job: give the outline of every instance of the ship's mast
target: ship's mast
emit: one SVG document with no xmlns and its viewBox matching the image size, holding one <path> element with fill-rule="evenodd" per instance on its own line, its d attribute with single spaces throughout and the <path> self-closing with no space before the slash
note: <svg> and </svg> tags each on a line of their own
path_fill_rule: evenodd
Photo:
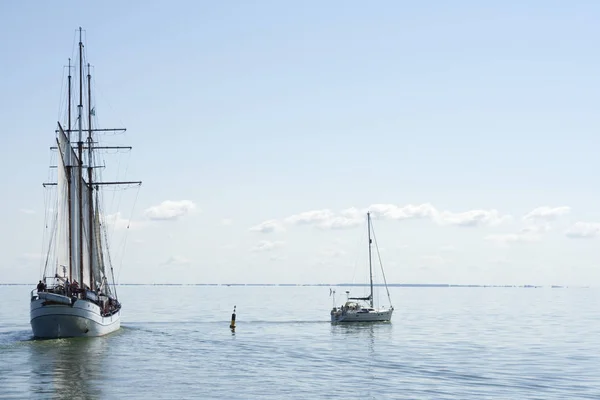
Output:
<svg viewBox="0 0 600 400">
<path fill-rule="evenodd" d="M 88 152 L 88 185 L 89 189 L 88 194 L 89 240 L 89 257 L 90 279 L 90 289 L 94 290 L 93 268 L 94 250 L 94 217 L 93 196 L 92 171 L 93 167 L 92 162 L 92 128 L 91 95 L 91 84 L 90 63 L 87 64 L 88 72 L 87 78 L 88 80 L 88 136 L 87 140 Z"/>
<path fill-rule="evenodd" d="M 373 307 L 373 284 L 372 263 L 372 257 L 371 252 L 372 254 L 371 246 L 372 242 L 371 235 L 371 225 L 370 214 L 368 211 L 367 215 L 368 225 L 368 242 L 369 258 L 369 262 L 370 284 L 370 305 L 372 309 Z"/>
<path fill-rule="evenodd" d="M 71 84 L 72 80 L 71 69 L 71 58 L 69 58 L 68 61 L 68 100 L 67 98 L 68 104 L 68 125 L 67 138 L 69 142 L 71 138 Z"/>
<path fill-rule="evenodd" d="M 67 187 L 67 191 L 68 227 L 68 243 L 69 265 L 69 273 L 68 277 L 72 282 L 73 278 L 73 263 L 72 252 L 73 248 L 72 229 L 72 195 L 71 191 L 72 173 L 71 161 L 64 160 L 66 165 Z M 70 146 L 71 130 L 71 84 L 72 80 L 71 71 L 71 60 L 69 57 L 68 70 L 68 129 L 67 138 Z M 70 158 L 71 151 L 68 152 Z"/>
<path fill-rule="evenodd" d="M 78 186 L 79 234 L 79 261 L 80 283 L 83 287 L 84 282 L 83 265 L 83 236 L 82 189 L 83 178 L 82 177 L 83 162 L 82 157 L 83 144 L 82 139 L 83 97 L 83 56 L 82 29 L 80 26 L 79 31 L 79 94 L 78 117 L 78 155 L 79 159 L 78 178 Z"/>
</svg>

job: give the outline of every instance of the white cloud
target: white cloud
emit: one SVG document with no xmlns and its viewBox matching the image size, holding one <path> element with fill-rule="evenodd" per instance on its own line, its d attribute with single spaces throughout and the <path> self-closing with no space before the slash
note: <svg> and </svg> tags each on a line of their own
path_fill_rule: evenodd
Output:
<svg viewBox="0 0 600 400">
<path fill-rule="evenodd" d="M 497 210 L 493 209 L 491 210 L 473 210 L 457 213 L 446 211 L 439 213 L 434 217 L 438 223 L 443 224 L 471 227 L 485 225 L 495 226 L 511 218 L 507 215 L 501 215 Z"/>
<path fill-rule="evenodd" d="M 355 208 L 350 208 L 341 211 L 337 216 L 335 213 L 328 209 L 316 210 L 308 211 L 293 215 L 283 219 L 283 224 L 296 225 L 313 225 L 321 229 L 344 229 L 351 228 L 364 223 L 366 211 L 363 212 Z"/>
<path fill-rule="evenodd" d="M 376 204 L 372 205 L 368 208 L 373 214 L 376 217 L 395 220 L 414 219 L 426 218 L 443 225 L 471 226 L 488 225 L 496 225 L 511 217 L 502 215 L 496 210 L 472 210 L 458 213 L 447 211 L 438 211 L 435 207 L 428 203 L 419 205 L 415 205 L 409 204 L 402 207 L 391 204 Z"/>
<path fill-rule="evenodd" d="M 106 225 L 114 227 L 114 229 L 119 230 L 130 228 L 135 228 L 139 227 L 143 224 L 138 221 L 132 221 L 128 219 L 122 218 L 121 213 L 117 211 L 117 213 L 107 215 L 103 218 Z"/>
<path fill-rule="evenodd" d="M 276 220 L 272 219 L 273 220 L 268 220 L 250 228 L 249 230 L 251 231 L 263 233 L 269 233 L 277 231 L 281 231 L 284 229 L 283 228 L 280 222 Z"/>
<path fill-rule="evenodd" d="M 356 219 L 363 220 L 364 218 L 365 211 L 353 207 L 342 210 L 340 213 L 343 217 L 356 220 Z"/>
<path fill-rule="evenodd" d="M 221 224 L 225 226 L 229 226 L 233 224 L 233 220 L 228 218 L 226 218 L 221 220 Z"/>
<path fill-rule="evenodd" d="M 256 252 L 260 252 L 271 251 L 281 247 L 284 246 L 285 242 L 281 241 L 268 241 L 264 240 L 262 241 L 261 241 L 255 246 L 251 249 L 251 251 Z"/>
<path fill-rule="evenodd" d="M 533 219 L 528 219 L 525 221 L 529 224 L 525 226 L 517 233 L 486 235 L 485 240 L 491 241 L 501 245 L 508 245 L 512 243 L 528 243 L 540 241 L 543 233 L 548 232 L 551 228 L 548 223 L 542 223 L 543 219 L 534 220 L 539 224 L 536 224 Z"/>
<path fill-rule="evenodd" d="M 553 207 L 543 206 L 537 208 L 526 214 L 522 220 L 537 223 L 541 222 L 554 221 L 559 217 L 570 213 L 571 208 L 567 206 Z"/>
<path fill-rule="evenodd" d="M 364 223 L 361 219 L 350 218 L 342 216 L 337 216 L 330 219 L 326 220 L 316 226 L 322 229 L 346 229 L 355 227 Z"/>
<path fill-rule="evenodd" d="M 419 205 L 415 205 L 409 204 L 405 206 L 401 207 L 391 204 L 376 204 L 369 207 L 375 215 L 387 219 L 392 219 L 396 220 L 426 218 L 442 225 L 472 226 L 487 225 L 498 225 L 511 217 L 508 215 L 501 215 L 496 209 L 486 210 L 479 209 L 462 212 L 439 211 L 435 207 L 428 203 Z"/>
<path fill-rule="evenodd" d="M 19 210 L 21 213 L 28 214 L 35 214 L 35 210 L 31 209 L 27 209 L 23 208 Z"/>
<path fill-rule="evenodd" d="M 330 220 L 334 218 L 334 214 L 331 210 L 327 209 L 321 210 L 315 210 L 303 212 L 299 214 L 293 215 L 284 219 L 284 222 L 290 224 L 296 224 L 298 225 L 303 224 L 322 223 Z"/>
<path fill-rule="evenodd" d="M 427 218 L 433 219 L 439 212 L 429 203 L 425 203 L 420 205 L 414 205 L 410 204 L 400 207 L 393 204 L 374 204 L 368 207 L 368 209 L 372 214 L 376 218 L 396 220 Z M 361 218 L 364 218 L 364 213 L 362 213 Z"/>
<path fill-rule="evenodd" d="M 473 210 L 457 213 L 446 211 L 439 211 L 429 203 L 417 205 L 397 206 L 393 204 L 373 204 L 362 210 L 354 207 L 346 209 L 336 213 L 328 209 L 313 210 L 304 212 L 287 217 L 280 221 L 272 219 L 250 228 L 250 230 L 265 233 L 283 229 L 283 225 L 312 225 L 321 229 L 344 229 L 353 228 L 364 224 L 367 211 L 371 212 L 373 218 L 393 220 L 420 219 L 428 219 L 442 225 L 453 225 L 467 227 L 485 225 L 497 225 L 507 220 L 511 216 L 501 214 L 496 210 Z"/>
<path fill-rule="evenodd" d="M 600 223 L 596 223 L 584 222 L 579 221 L 574 224 L 566 230 L 565 235 L 570 238 L 576 239 L 581 238 L 592 238 L 600 235 Z"/>
<path fill-rule="evenodd" d="M 551 228 L 549 223 L 570 212 L 570 207 L 565 206 L 557 207 L 552 207 L 542 206 L 535 209 L 523 216 L 522 220 L 526 224 L 518 233 L 500 234 L 486 236 L 485 239 L 505 246 L 514 243 L 528 243 L 540 241 L 543 233 L 548 232 Z"/>
<path fill-rule="evenodd" d="M 177 201 L 165 200 L 161 204 L 147 208 L 144 212 L 147 218 L 151 220 L 175 220 L 192 212 L 197 208 L 192 201 L 186 200 Z"/>
</svg>

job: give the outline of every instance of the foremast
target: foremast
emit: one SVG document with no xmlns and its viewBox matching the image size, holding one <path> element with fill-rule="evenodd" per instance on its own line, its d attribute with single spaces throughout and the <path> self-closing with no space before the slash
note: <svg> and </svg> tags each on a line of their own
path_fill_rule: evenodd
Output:
<svg viewBox="0 0 600 400">
<path fill-rule="evenodd" d="M 79 233 L 78 241 L 79 257 L 79 271 L 80 277 L 79 281 L 83 286 L 84 282 L 84 276 L 83 239 L 83 205 L 83 161 L 82 157 L 83 147 L 82 137 L 83 117 L 83 71 L 82 67 L 83 61 L 83 53 L 82 30 L 80 26 L 79 31 L 79 93 L 78 116 L 78 140 L 77 144 L 79 165 L 78 166 L 78 199 L 79 221 L 78 233 Z M 90 290 L 93 284 L 90 280 Z M 90 271 L 92 268 L 90 263 L 90 265 Z"/>
</svg>

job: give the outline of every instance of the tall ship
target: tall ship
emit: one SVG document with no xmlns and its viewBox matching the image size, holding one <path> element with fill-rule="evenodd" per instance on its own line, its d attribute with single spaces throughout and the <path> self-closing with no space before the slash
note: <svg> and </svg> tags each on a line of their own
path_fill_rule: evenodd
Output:
<svg viewBox="0 0 600 400">
<path fill-rule="evenodd" d="M 79 29 L 78 60 L 72 66 L 69 58 L 66 121 L 59 122 L 56 131 L 56 145 L 50 148 L 58 152 L 56 170 L 56 182 L 44 183 L 44 187 L 56 189 L 56 203 L 50 205 L 47 215 L 51 215 L 51 231 L 42 277 L 30 297 L 30 321 L 34 338 L 52 338 L 101 336 L 119 330 L 122 305 L 117 295 L 106 230 L 105 216 L 102 205 L 102 190 L 110 186 L 117 185 L 141 186 L 141 181 L 103 181 L 99 170 L 103 168 L 98 152 L 104 150 L 132 149 L 131 147 L 101 146 L 98 142 L 96 135 L 109 132 L 126 131 L 122 128 L 100 129 L 95 126 L 95 108 L 92 103 L 92 86 L 91 67 L 89 63 L 84 64 L 86 57 L 82 40 L 82 28 Z M 72 111 L 72 104 L 78 100 L 76 111 Z"/>
</svg>

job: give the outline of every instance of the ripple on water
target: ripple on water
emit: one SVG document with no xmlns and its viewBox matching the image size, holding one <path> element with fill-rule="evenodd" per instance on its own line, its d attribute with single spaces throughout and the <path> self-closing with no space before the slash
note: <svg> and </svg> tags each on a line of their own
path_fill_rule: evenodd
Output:
<svg viewBox="0 0 600 400">
<path fill-rule="evenodd" d="M 331 325 L 328 320 L 329 304 L 328 291 L 313 287 L 259 288 L 239 287 L 179 287 L 174 298 L 171 287 L 153 287 L 151 297 L 143 287 L 122 287 L 119 292 L 125 305 L 122 330 L 102 338 L 32 341 L 28 320 L 27 287 L 0 287 L 0 294 L 9 301 L 0 304 L 0 376 L 1 398 L 148 398 L 233 398 L 256 399 L 356 398 L 509 399 L 525 398 L 558 399 L 600 398 L 600 320 L 596 314 L 600 304 L 600 292 L 589 289 L 552 291 L 517 289 L 437 288 L 392 288 L 391 294 L 398 309 L 391 324 Z M 233 304 L 237 305 L 237 330 L 232 334 L 229 324 Z M 194 299 L 183 304 L 181 299 Z"/>
</svg>

